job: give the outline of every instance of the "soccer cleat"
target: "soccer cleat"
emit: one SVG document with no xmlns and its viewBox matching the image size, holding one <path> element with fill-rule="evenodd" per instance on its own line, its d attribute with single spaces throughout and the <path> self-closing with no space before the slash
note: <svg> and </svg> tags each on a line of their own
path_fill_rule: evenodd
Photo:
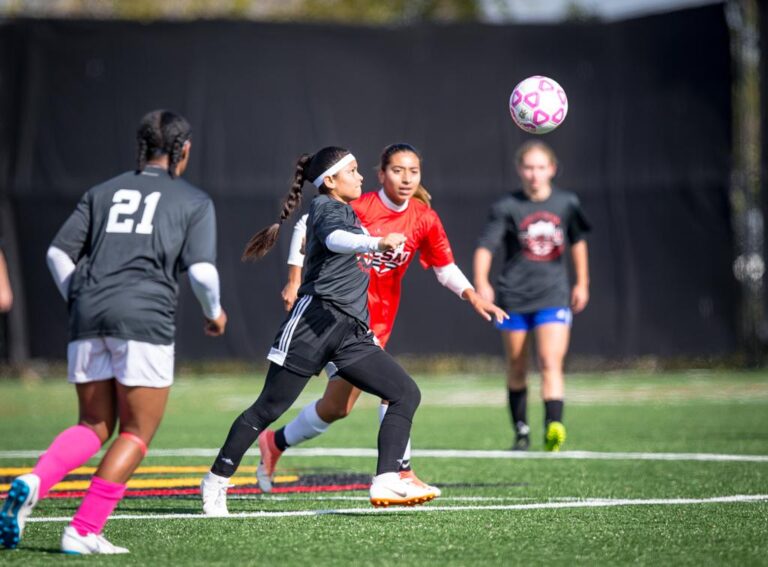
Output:
<svg viewBox="0 0 768 567">
<path fill-rule="evenodd" d="M 274 431 L 267 429 L 262 432 L 258 437 L 259 447 L 261 458 L 256 474 L 259 488 L 265 493 L 270 493 L 273 487 L 272 483 L 275 467 L 283 452 L 275 444 L 275 435 Z"/>
<path fill-rule="evenodd" d="M 22 537 L 26 521 L 39 499 L 40 478 L 34 474 L 30 473 L 19 476 L 12 482 L 0 515 L 0 538 L 5 548 L 12 549 L 17 547 Z"/>
<path fill-rule="evenodd" d="M 434 498 L 437 498 L 441 496 L 441 491 L 438 487 L 426 484 L 422 481 L 415 475 L 414 471 L 409 469 L 410 470 L 400 471 L 399 473 L 400 479 L 406 482 L 410 482 L 428 490 L 434 494 Z"/>
<path fill-rule="evenodd" d="M 126 548 L 116 546 L 110 542 L 101 534 L 88 533 L 84 536 L 80 535 L 74 526 L 67 526 L 64 530 L 61 542 L 61 551 L 66 554 L 78 555 L 95 554 L 126 554 L 130 551 Z"/>
<path fill-rule="evenodd" d="M 399 506 L 411 506 L 425 503 L 433 499 L 437 496 L 428 489 L 411 482 L 401 479 L 399 473 L 394 472 L 392 473 L 384 473 L 374 477 L 370 489 L 370 501 L 372 505 L 376 507 Z"/>
<path fill-rule="evenodd" d="M 515 440 L 511 448 L 512 451 L 527 451 L 530 446 L 530 428 L 524 421 L 517 421 L 515 428 Z"/>
<path fill-rule="evenodd" d="M 560 451 L 566 439 L 566 431 L 564 425 L 560 422 L 552 421 L 547 426 L 545 436 L 545 447 L 547 451 L 555 452 Z"/>
<path fill-rule="evenodd" d="M 229 516 L 227 505 L 227 490 L 229 486 L 229 478 L 219 476 L 209 471 L 202 481 L 200 489 L 203 505 L 203 511 L 205 515 L 215 517 Z"/>
<path fill-rule="evenodd" d="M 510 450 L 513 451 L 527 451 L 530 446 L 530 439 L 528 435 L 516 435 L 515 440 Z"/>
</svg>

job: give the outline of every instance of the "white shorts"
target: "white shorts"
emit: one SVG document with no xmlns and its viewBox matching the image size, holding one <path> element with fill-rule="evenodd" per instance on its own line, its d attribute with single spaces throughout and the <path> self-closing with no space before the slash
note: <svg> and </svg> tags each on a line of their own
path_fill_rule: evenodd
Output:
<svg viewBox="0 0 768 567">
<path fill-rule="evenodd" d="M 106 380 L 114 378 L 123 385 L 131 387 L 138 386 L 158 388 L 164 388 L 172 385 L 174 372 L 174 345 L 158 345 L 144 342 L 108 337 L 100 337 L 73 341 L 68 344 L 68 382 L 76 384 L 80 384 Z"/>
</svg>

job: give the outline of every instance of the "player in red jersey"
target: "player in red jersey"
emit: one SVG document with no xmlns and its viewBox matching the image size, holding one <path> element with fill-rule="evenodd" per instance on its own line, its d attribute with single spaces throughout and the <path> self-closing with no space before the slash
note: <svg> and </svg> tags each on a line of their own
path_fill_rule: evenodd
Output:
<svg viewBox="0 0 768 567">
<path fill-rule="evenodd" d="M 382 189 L 365 194 L 351 204 L 366 230 L 374 236 L 395 232 L 406 234 L 407 240 L 401 248 L 373 255 L 368 294 L 370 326 L 382 348 L 386 346 L 392 331 L 400 301 L 402 277 L 418 251 L 421 265 L 426 269 L 433 268 L 439 282 L 465 300 L 486 320 L 503 321 L 507 316 L 500 308 L 480 297 L 455 263 L 449 241 L 439 217 L 429 204 L 429 195 L 421 185 L 421 155 L 410 144 L 394 144 L 385 148 L 381 156 L 378 176 Z M 322 398 L 306 406 L 294 420 L 276 432 L 268 430 L 258 437 L 262 459 L 257 472 L 260 488 L 270 493 L 275 465 L 285 449 L 320 435 L 334 422 L 347 416 L 360 395 L 360 391 L 343 379 L 343 373 L 337 375 L 334 368 L 325 368 L 331 378 Z M 290 310 L 296 298 L 301 279 L 303 256 L 300 251 L 306 229 L 301 220 L 295 227 L 289 259 L 289 280 L 282 293 L 286 309 Z M 410 469 L 410 441 L 401 462 L 401 478 L 425 486 Z M 383 419 L 387 409 L 387 402 L 383 400 L 378 416 Z M 437 497 L 441 492 L 435 487 L 429 487 Z"/>
</svg>

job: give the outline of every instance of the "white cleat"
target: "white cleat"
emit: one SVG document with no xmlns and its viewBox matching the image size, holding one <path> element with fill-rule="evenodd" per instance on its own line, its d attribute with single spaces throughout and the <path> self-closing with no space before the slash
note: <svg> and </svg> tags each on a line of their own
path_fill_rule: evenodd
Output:
<svg viewBox="0 0 768 567">
<path fill-rule="evenodd" d="M 39 499 L 40 478 L 36 474 L 28 473 L 18 477 L 12 482 L 5 502 L 0 513 L 0 540 L 5 548 L 12 549 L 17 547 L 22 537 L 26 521 Z"/>
<path fill-rule="evenodd" d="M 412 506 L 425 503 L 435 498 L 436 494 L 423 483 L 419 484 L 401 479 L 400 474 L 396 472 L 379 474 L 374 477 L 370 490 L 370 503 L 376 507 L 399 506 Z"/>
<path fill-rule="evenodd" d="M 425 483 L 418 478 L 412 470 L 405 471 L 400 471 L 399 474 L 401 480 L 415 484 L 425 489 L 434 494 L 434 498 L 440 497 L 442 493 L 440 488 Z"/>
<path fill-rule="evenodd" d="M 202 481 L 200 489 L 202 498 L 204 515 L 215 517 L 229 516 L 227 505 L 227 490 L 229 486 L 229 478 L 216 475 L 209 471 Z"/>
<path fill-rule="evenodd" d="M 80 555 L 93 554 L 126 554 L 130 552 L 127 548 L 119 547 L 114 545 L 110 542 L 101 534 L 88 533 L 84 536 L 80 535 L 76 529 L 72 526 L 67 526 L 64 530 L 61 542 L 61 551 L 66 554 Z"/>
</svg>

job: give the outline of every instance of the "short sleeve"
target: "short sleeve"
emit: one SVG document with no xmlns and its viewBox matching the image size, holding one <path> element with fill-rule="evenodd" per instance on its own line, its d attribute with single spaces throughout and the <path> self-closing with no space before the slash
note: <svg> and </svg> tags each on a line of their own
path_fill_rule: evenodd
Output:
<svg viewBox="0 0 768 567">
<path fill-rule="evenodd" d="M 64 251 L 76 264 L 86 252 L 86 244 L 89 236 L 91 217 L 91 203 L 92 199 L 90 191 L 84 194 L 75 209 L 62 226 L 56 235 L 51 245 Z"/>
<path fill-rule="evenodd" d="M 571 213 L 569 219 L 567 230 L 568 241 L 571 244 L 577 243 L 585 238 L 585 234 L 591 231 L 591 225 L 581 207 L 579 198 L 574 195 L 571 206 Z"/>
<path fill-rule="evenodd" d="M 208 198 L 195 212 L 190 219 L 180 257 L 180 269 L 185 272 L 191 265 L 202 262 L 210 263 L 215 265 L 216 259 L 216 222 L 215 209 L 212 201 Z"/>
<path fill-rule="evenodd" d="M 507 228 L 507 217 L 503 203 L 500 199 L 490 208 L 486 224 L 476 246 L 485 248 L 495 253 L 503 241 Z"/>
<path fill-rule="evenodd" d="M 334 231 L 339 230 L 361 234 L 363 230 L 357 229 L 349 223 L 349 216 L 354 214 L 352 209 L 340 202 L 329 201 L 318 206 L 313 212 L 312 216 L 313 230 L 318 240 L 324 244 L 328 236 Z"/>
<path fill-rule="evenodd" d="M 420 262 L 423 268 L 427 269 L 431 267 L 442 267 L 454 263 L 454 258 L 448 237 L 446 233 L 439 217 L 434 211 L 430 211 L 432 219 L 429 229 L 425 237 L 420 244 L 419 248 L 420 254 Z"/>
</svg>

